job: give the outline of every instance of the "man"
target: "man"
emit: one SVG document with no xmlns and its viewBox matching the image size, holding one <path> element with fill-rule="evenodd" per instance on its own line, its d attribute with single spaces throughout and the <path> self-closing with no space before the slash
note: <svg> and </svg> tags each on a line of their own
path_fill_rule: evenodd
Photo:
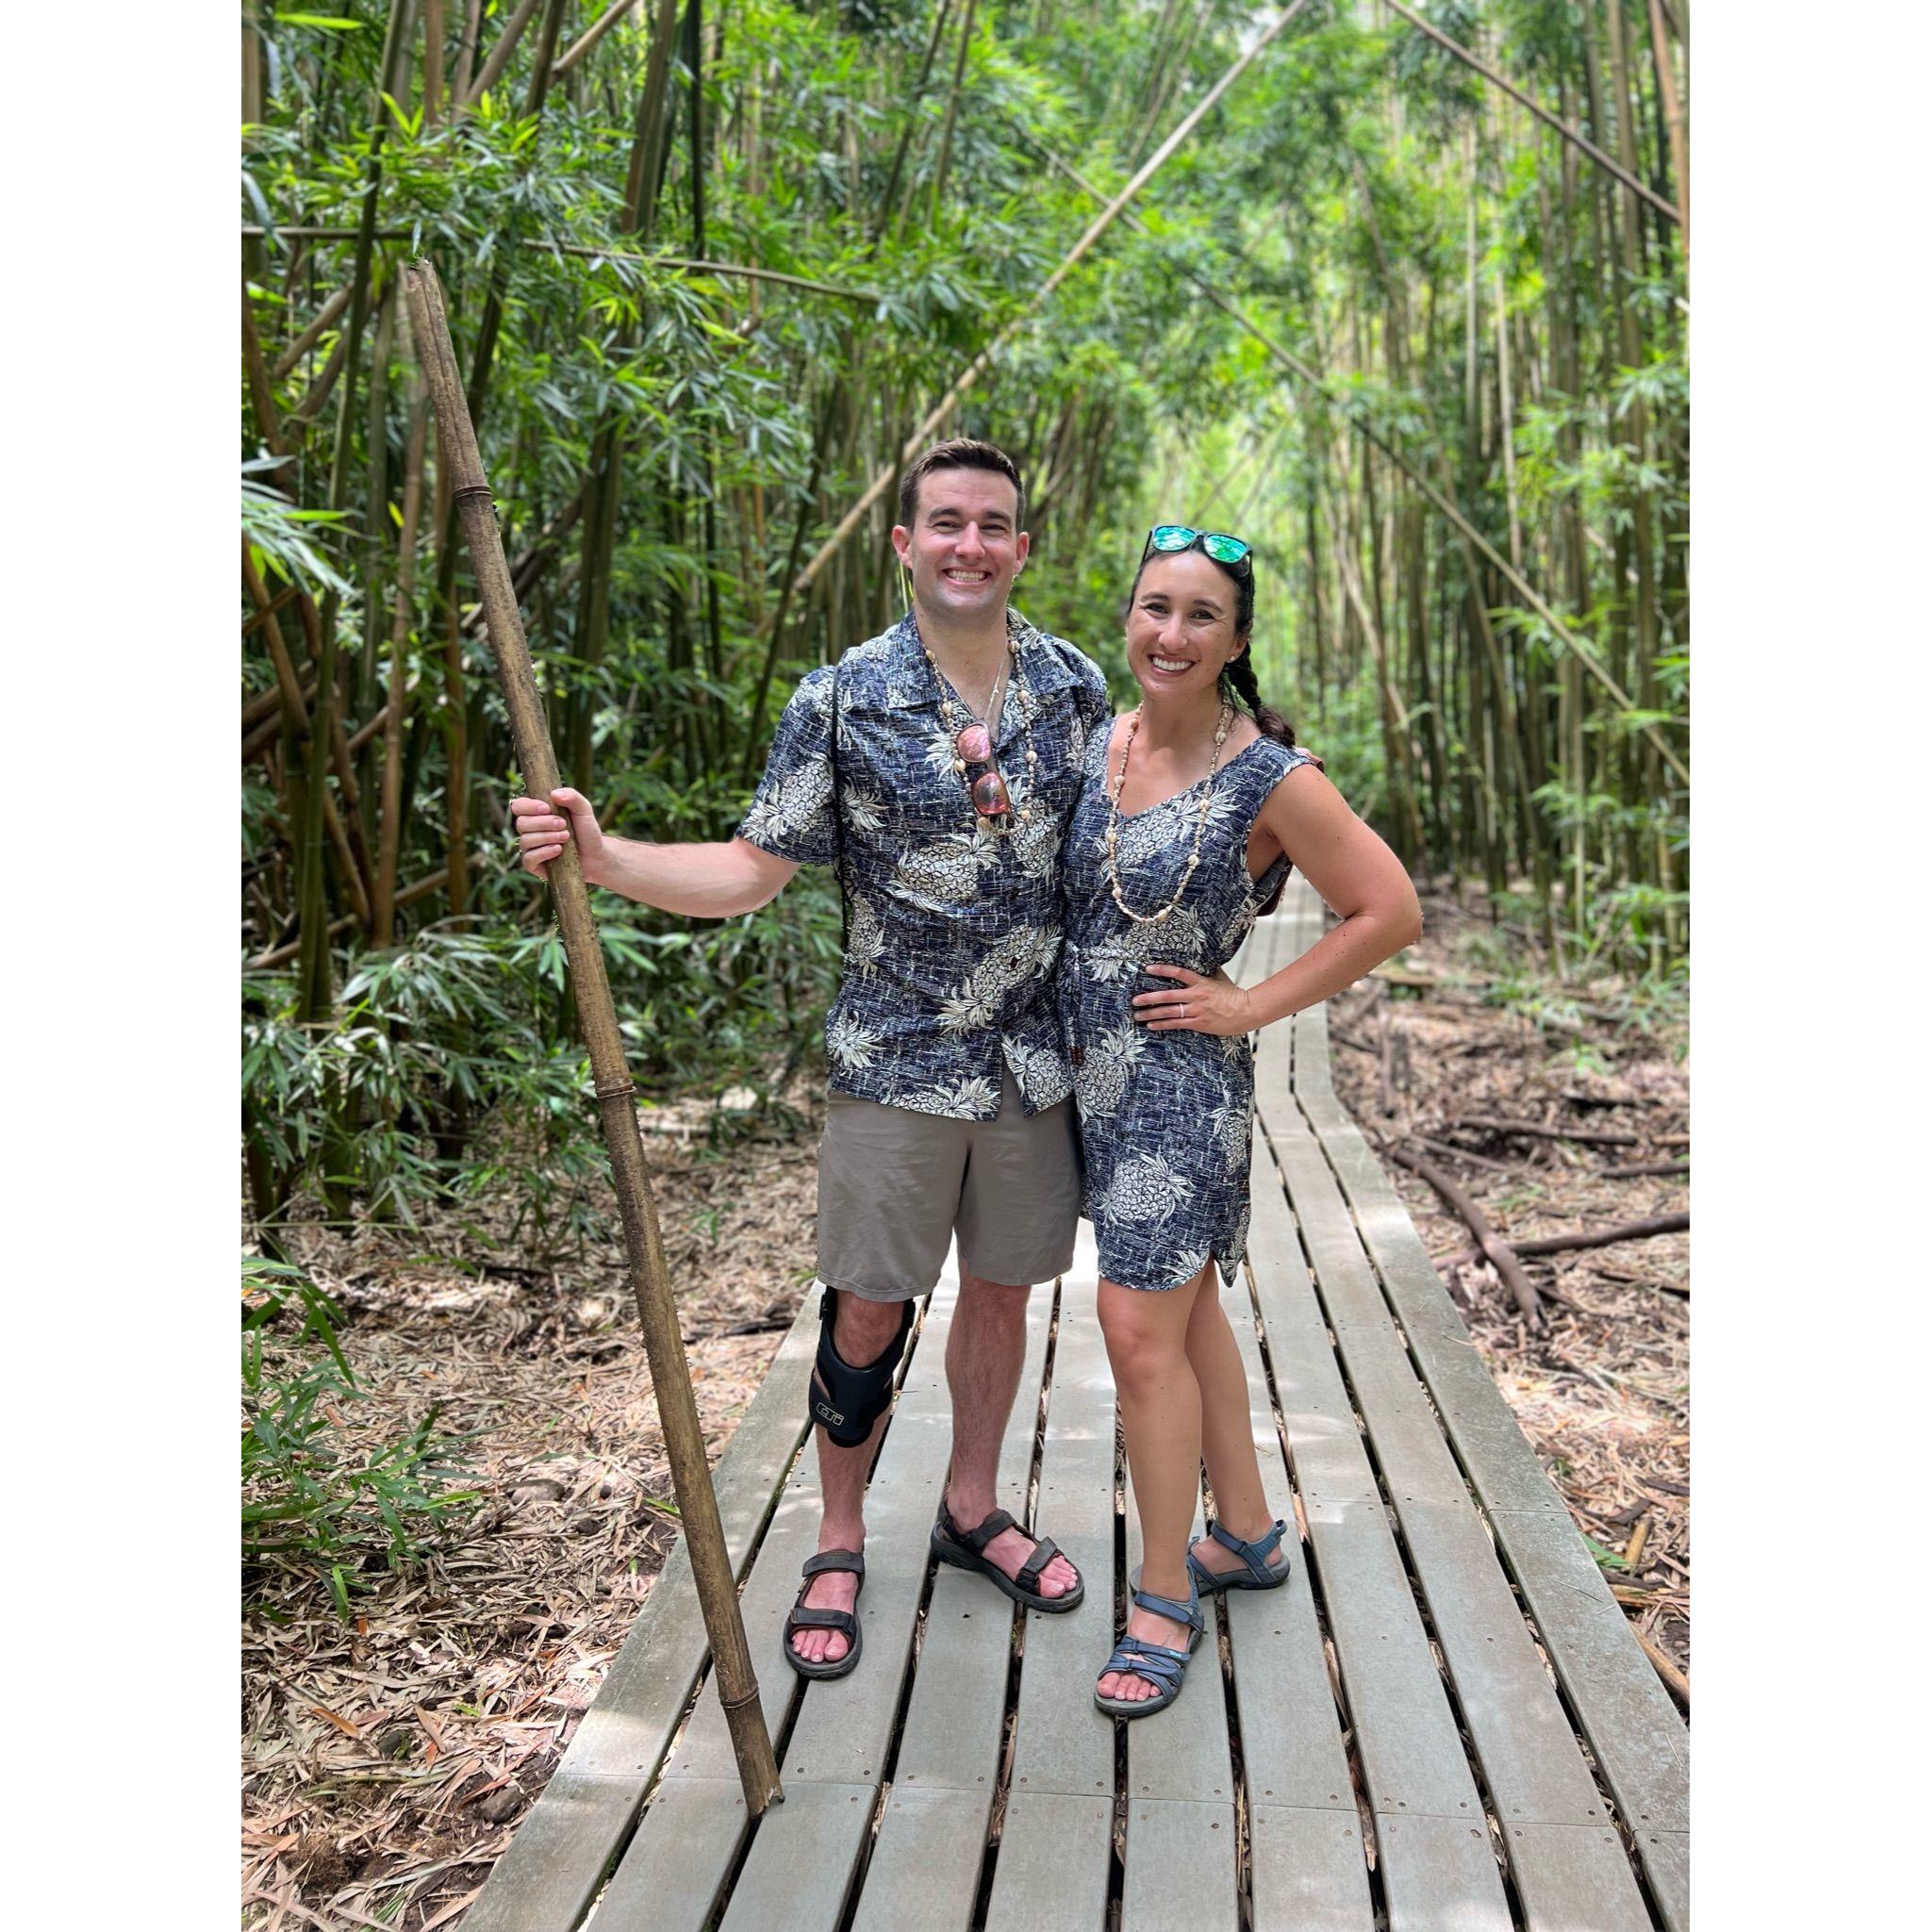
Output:
<svg viewBox="0 0 1932 1932">
<path fill-rule="evenodd" d="M 785 1631 L 786 1659 L 802 1676 L 842 1676 L 857 1663 L 866 1480 L 916 1299 L 934 1285 L 956 1236 L 962 1282 L 946 1354 L 954 1448 L 933 1547 L 941 1559 L 983 1573 L 1011 1597 L 1045 1611 L 1073 1610 L 1084 1593 L 1075 1566 L 997 1507 L 999 1448 L 1023 1367 L 1027 1295 L 1070 1263 L 1081 1197 L 1069 1066 L 1050 1001 L 1060 943 L 1060 847 L 1077 797 L 1083 745 L 1112 714 L 1102 673 L 1072 645 L 1036 631 L 1007 605 L 1010 586 L 1028 557 L 1022 481 L 1012 460 L 990 444 L 962 439 L 930 448 L 905 471 L 892 543 L 912 582 L 913 610 L 895 626 L 805 677 L 783 714 L 754 801 L 729 843 L 659 846 L 609 837 L 575 790 L 512 801 L 524 867 L 538 874 L 573 835 L 588 881 L 661 909 L 699 917 L 733 917 L 769 902 L 801 863 L 836 864 L 847 894 L 849 930 L 843 977 L 826 1023 L 831 1091 L 819 1160 L 818 1276 L 826 1286 L 812 1394 L 824 1502 L 818 1544 Z"/>
</svg>

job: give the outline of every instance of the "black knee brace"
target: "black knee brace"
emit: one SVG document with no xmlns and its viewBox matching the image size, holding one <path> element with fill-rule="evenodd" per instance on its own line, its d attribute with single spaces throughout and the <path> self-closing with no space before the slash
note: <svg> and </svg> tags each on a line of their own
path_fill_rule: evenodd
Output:
<svg viewBox="0 0 1932 1932">
<path fill-rule="evenodd" d="M 849 1448 L 864 1444 L 891 1402 L 894 1376 L 913 1322 L 914 1303 L 910 1298 L 901 1304 L 901 1324 L 897 1337 L 875 1362 L 860 1367 L 847 1363 L 838 1353 L 834 1343 L 835 1294 L 829 1286 L 822 1293 L 820 1333 L 810 1394 L 811 1419 L 825 1427 L 834 1445 Z"/>
</svg>

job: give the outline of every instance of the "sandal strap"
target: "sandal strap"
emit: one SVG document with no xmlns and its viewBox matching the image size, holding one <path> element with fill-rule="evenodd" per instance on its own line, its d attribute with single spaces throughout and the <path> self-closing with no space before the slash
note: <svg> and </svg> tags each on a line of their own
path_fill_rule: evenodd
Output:
<svg viewBox="0 0 1932 1932">
<path fill-rule="evenodd" d="M 788 1628 L 819 1627 L 840 1631 L 850 1638 L 855 1633 L 856 1626 L 853 1613 L 843 1610 L 795 1606 L 787 1618 Z"/>
<path fill-rule="evenodd" d="M 1189 1603 L 1183 1603 L 1136 1588 L 1131 1593 L 1131 1601 L 1141 1609 L 1183 1624 L 1198 1634 L 1204 1631 L 1204 1617 L 1197 1595 Z"/>
<path fill-rule="evenodd" d="M 1016 1579 L 1023 1588 L 1036 1592 L 1039 1579 L 1045 1569 L 1059 1553 L 1057 1546 L 1050 1538 L 1044 1537 L 1039 1540 L 1033 1552 L 1020 1569 Z"/>
<path fill-rule="evenodd" d="M 1102 1675 L 1111 1673 L 1138 1675 L 1164 1688 L 1178 1686 L 1190 1659 L 1188 1653 L 1124 1634 L 1117 1642 Z"/>
<path fill-rule="evenodd" d="M 828 1572 L 851 1573 L 863 1578 L 865 1575 L 865 1560 L 862 1553 L 845 1549 L 834 1549 L 818 1553 L 806 1559 L 801 1567 L 801 1574 L 808 1578 Z"/>
<path fill-rule="evenodd" d="M 1279 1573 L 1266 1560 L 1279 1545 L 1286 1532 L 1286 1520 L 1277 1519 L 1266 1534 L 1250 1542 L 1238 1538 L 1227 1530 L 1217 1522 L 1209 1524 L 1209 1534 L 1220 1544 L 1244 1560 L 1251 1575 L 1259 1581 L 1269 1581 Z"/>
<path fill-rule="evenodd" d="M 986 1545 L 1004 1530 L 1016 1527 L 1014 1519 L 1008 1511 L 997 1509 L 973 1528 L 965 1528 L 952 1518 L 949 1509 L 942 1503 L 942 1518 L 949 1534 L 973 1550 L 975 1554 L 983 1555 Z"/>
</svg>

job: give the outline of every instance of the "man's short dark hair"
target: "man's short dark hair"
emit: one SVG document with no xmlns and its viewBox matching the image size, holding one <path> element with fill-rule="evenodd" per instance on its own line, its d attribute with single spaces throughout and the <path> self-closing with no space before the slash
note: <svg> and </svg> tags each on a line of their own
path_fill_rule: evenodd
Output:
<svg viewBox="0 0 1932 1932">
<path fill-rule="evenodd" d="M 919 484 L 932 471 L 948 469 L 978 469 L 1006 476 L 1016 491 L 1015 533 L 1024 528 L 1026 491 L 1018 470 L 1012 458 L 991 443 L 969 438 L 954 438 L 930 447 L 912 461 L 902 474 L 900 489 L 900 522 L 909 530 L 915 526 L 917 510 Z"/>
</svg>

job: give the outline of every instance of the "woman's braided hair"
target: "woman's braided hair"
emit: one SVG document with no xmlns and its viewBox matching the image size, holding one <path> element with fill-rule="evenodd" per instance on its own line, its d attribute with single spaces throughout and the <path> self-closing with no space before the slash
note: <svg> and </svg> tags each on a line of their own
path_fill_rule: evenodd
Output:
<svg viewBox="0 0 1932 1932">
<path fill-rule="evenodd" d="M 1248 646 L 1224 668 L 1222 678 L 1235 700 L 1249 712 L 1263 735 L 1288 748 L 1296 745 L 1295 730 L 1287 718 L 1262 702 L 1252 660 L 1251 634 L 1255 609 L 1255 594 L 1252 553 L 1248 554 L 1247 571 L 1239 572 L 1204 551 L 1200 552 L 1235 587 L 1234 634 Z M 1259 912 L 1262 916 L 1272 913 L 1278 904 L 1286 880 L 1286 873 Z M 1131 612 L 1142 574 L 1154 555 L 1142 560 L 1131 588 L 1128 607 Z"/>
</svg>

